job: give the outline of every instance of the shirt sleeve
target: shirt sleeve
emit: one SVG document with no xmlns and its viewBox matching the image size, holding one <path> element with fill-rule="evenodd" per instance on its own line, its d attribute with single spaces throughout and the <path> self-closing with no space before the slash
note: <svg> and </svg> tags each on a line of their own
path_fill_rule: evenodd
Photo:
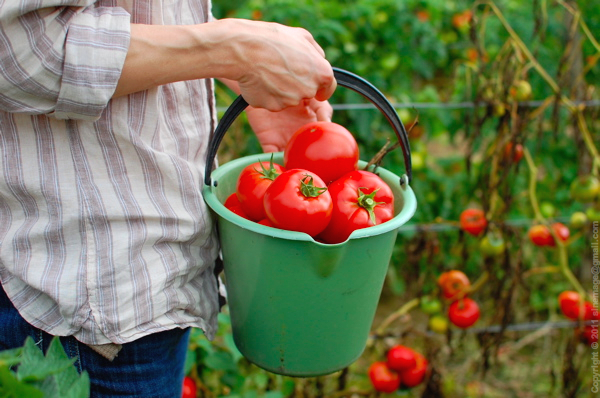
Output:
<svg viewBox="0 0 600 398">
<path fill-rule="evenodd" d="M 25 0 L 0 2 L 0 106 L 0 110 L 13 113 L 46 114 L 61 119 L 97 120 L 109 102 L 117 85 L 129 46 L 130 34 L 130 14 L 120 7 L 96 7 L 93 0 L 63 0 L 45 1 Z M 43 9 L 36 5 L 44 4 Z"/>
</svg>

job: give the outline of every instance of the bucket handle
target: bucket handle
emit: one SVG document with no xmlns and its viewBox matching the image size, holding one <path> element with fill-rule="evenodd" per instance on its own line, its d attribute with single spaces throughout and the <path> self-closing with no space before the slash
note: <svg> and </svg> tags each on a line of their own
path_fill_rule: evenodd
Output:
<svg viewBox="0 0 600 398">
<path fill-rule="evenodd" d="M 353 73 L 339 68 L 333 67 L 334 77 L 339 85 L 353 90 L 372 102 L 384 115 L 394 131 L 400 144 L 404 159 L 406 174 L 400 177 L 400 185 L 409 184 L 412 180 L 412 168 L 410 148 L 407 131 L 394 108 L 384 95 L 374 86 L 363 78 Z M 219 146 L 226 132 L 234 121 L 246 108 L 248 104 L 240 94 L 234 101 L 225 112 L 216 128 L 209 144 L 205 170 L 206 170 L 205 181 L 206 186 L 211 186 L 211 174 Z"/>
</svg>

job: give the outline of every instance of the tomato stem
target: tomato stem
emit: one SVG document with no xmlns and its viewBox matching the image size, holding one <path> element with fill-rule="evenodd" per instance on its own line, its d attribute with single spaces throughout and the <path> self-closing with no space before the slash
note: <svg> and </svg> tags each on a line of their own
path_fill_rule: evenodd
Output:
<svg viewBox="0 0 600 398">
<path fill-rule="evenodd" d="M 358 188 L 358 197 L 357 202 L 359 206 L 363 208 L 368 212 L 370 221 L 374 224 L 376 224 L 376 217 L 374 212 L 374 208 L 378 205 L 386 203 L 384 202 L 376 202 L 374 198 L 379 188 L 375 190 L 369 194 L 364 194 L 361 190 L 362 188 Z"/>
<path fill-rule="evenodd" d="M 300 188 L 302 195 L 308 198 L 317 197 L 327 191 L 327 187 L 319 187 L 314 185 L 314 180 L 312 176 L 308 174 L 305 174 L 301 181 L 301 186 Z"/>
<path fill-rule="evenodd" d="M 260 178 L 267 179 L 271 180 L 271 181 L 275 180 L 276 177 L 280 175 L 280 174 L 274 167 L 273 159 L 273 155 L 272 153 L 270 160 L 270 162 L 269 169 L 266 169 L 262 161 L 261 160 L 260 165 L 262 169 L 262 171 L 261 171 L 256 168 L 255 169 L 256 173 L 262 174 Z"/>
</svg>

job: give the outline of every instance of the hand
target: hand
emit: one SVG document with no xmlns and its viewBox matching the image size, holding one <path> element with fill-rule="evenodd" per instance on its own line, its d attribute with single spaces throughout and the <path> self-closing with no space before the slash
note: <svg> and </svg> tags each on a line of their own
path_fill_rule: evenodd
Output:
<svg viewBox="0 0 600 398">
<path fill-rule="evenodd" d="M 292 106 L 298 105 L 301 101 L 315 98 L 320 101 L 326 101 L 336 89 L 336 83 L 331 65 L 325 58 L 325 53 L 309 32 L 300 28 L 294 28 L 274 23 L 233 19 L 225 19 L 216 22 L 223 25 L 226 38 L 223 43 L 227 55 L 230 59 L 230 65 L 235 65 L 234 71 L 229 71 L 224 77 L 237 81 L 242 95 L 251 106 L 276 111 Z"/>
<path fill-rule="evenodd" d="M 282 111 L 272 112 L 265 109 L 250 107 L 246 109 L 248 120 L 265 152 L 274 152 L 283 151 L 290 137 L 301 127 L 307 123 L 318 121 L 331 121 L 333 110 L 329 102 L 312 99 L 310 100 L 304 100 L 299 104 L 295 106 L 286 108 Z"/>
</svg>

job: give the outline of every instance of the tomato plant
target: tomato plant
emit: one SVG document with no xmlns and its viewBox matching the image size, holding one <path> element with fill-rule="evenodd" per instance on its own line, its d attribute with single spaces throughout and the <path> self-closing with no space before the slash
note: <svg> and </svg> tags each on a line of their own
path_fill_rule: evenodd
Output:
<svg viewBox="0 0 600 398">
<path fill-rule="evenodd" d="M 333 203 L 333 209 L 330 223 L 319 236 L 326 243 L 339 243 L 345 241 L 353 231 L 381 224 L 393 218 L 394 214 L 394 196 L 390 188 L 382 179 L 372 172 L 360 170 L 356 170 L 346 174 L 329 185 L 329 190 Z"/>
<path fill-rule="evenodd" d="M 267 188 L 264 198 L 265 213 L 275 228 L 304 232 L 314 237 L 323 231 L 330 221 L 333 206 L 331 197 L 323 180 L 314 173 L 301 169 L 292 169 L 284 172 Z"/>
<path fill-rule="evenodd" d="M 383 361 L 378 361 L 371 364 L 368 370 L 368 375 L 375 390 L 382 392 L 391 393 L 397 390 L 400 386 L 400 375 L 389 368 L 387 362 Z"/>
<path fill-rule="evenodd" d="M 482 209 L 470 208 L 463 211 L 460 216 L 460 225 L 461 229 L 470 234 L 474 236 L 478 236 L 486 229 L 487 225 L 487 221 L 485 217 L 485 214 Z"/>
<path fill-rule="evenodd" d="M 398 372 L 409 369 L 413 368 L 416 364 L 416 353 L 411 348 L 401 345 L 394 345 L 387 353 L 387 363 L 389 368 Z"/>
<path fill-rule="evenodd" d="M 476 301 L 468 297 L 463 298 L 454 302 L 449 306 L 448 313 L 448 318 L 454 325 L 460 328 L 468 328 L 477 322 L 480 316 L 480 311 L 479 306 Z"/>
<path fill-rule="evenodd" d="M 351 133 L 344 127 L 336 123 L 322 121 L 307 124 L 300 128 L 290 139 L 284 150 L 284 166 L 289 169 L 296 168 L 305 169 L 317 174 L 327 185 L 349 172 L 358 169 L 359 151 L 357 142 Z"/>
<path fill-rule="evenodd" d="M 442 292 L 443 297 L 449 300 L 452 300 L 463 295 L 467 293 L 470 286 L 470 281 L 468 277 L 462 271 L 456 270 L 451 270 L 443 273 L 439 276 L 437 282 Z"/>
<path fill-rule="evenodd" d="M 249 219 L 254 221 L 258 221 L 266 217 L 263 203 L 264 195 L 267 189 L 271 184 L 284 170 L 282 166 L 273 162 L 273 157 L 269 162 L 255 162 L 245 167 L 241 172 L 238 178 L 236 192 L 239 203 L 242 209 Z"/>
</svg>

